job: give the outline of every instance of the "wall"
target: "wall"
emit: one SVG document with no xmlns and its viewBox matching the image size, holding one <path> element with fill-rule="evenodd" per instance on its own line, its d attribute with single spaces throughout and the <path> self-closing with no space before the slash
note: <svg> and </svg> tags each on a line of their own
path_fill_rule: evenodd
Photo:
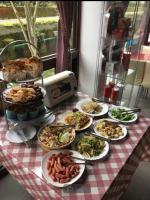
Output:
<svg viewBox="0 0 150 200">
<path fill-rule="evenodd" d="M 90 96 L 96 96 L 97 90 L 96 92 L 97 86 L 97 81 L 98 83 L 97 77 L 100 72 L 100 64 L 96 64 L 101 62 L 96 60 L 98 59 L 97 58 L 99 53 L 100 47 L 99 48 L 100 38 L 99 36 L 102 29 L 101 24 L 103 19 L 102 12 L 104 4 L 104 2 L 102 1 L 82 1 L 82 5 L 81 26 L 80 53 L 79 62 L 79 91 L 86 93 Z"/>
</svg>

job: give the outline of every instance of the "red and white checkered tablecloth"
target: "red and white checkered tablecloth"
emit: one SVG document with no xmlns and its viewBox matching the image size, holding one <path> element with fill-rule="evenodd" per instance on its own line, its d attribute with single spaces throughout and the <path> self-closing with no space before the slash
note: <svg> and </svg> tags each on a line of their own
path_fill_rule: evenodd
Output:
<svg viewBox="0 0 150 200">
<path fill-rule="evenodd" d="M 71 186 L 64 189 L 56 188 L 46 182 L 42 175 L 41 165 L 41 161 L 45 153 L 43 151 L 38 145 L 36 140 L 31 148 L 27 148 L 25 144 L 18 144 L 10 143 L 6 138 L 6 122 L 4 118 L 0 118 L 0 160 L 14 178 L 27 189 L 28 192 L 37 200 L 46 200 L 53 199 L 58 200 L 62 199 L 79 200 L 95 200 L 106 199 L 117 200 L 123 193 L 127 187 L 136 168 L 141 160 L 142 159 L 149 160 L 150 150 L 150 129 L 148 128 L 150 125 L 150 119 L 143 117 L 139 117 L 138 123 L 131 124 L 127 126 L 128 130 L 129 136 L 124 142 L 116 144 L 110 144 L 110 149 L 111 149 L 109 157 L 105 160 L 101 161 L 97 161 L 93 166 L 88 166 L 82 178 L 76 183 Z M 53 110 L 61 112 L 59 116 L 56 120 L 66 111 L 74 107 L 78 100 L 83 98 L 87 98 L 88 96 L 78 92 L 76 96 L 57 107 Z"/>
</svg>

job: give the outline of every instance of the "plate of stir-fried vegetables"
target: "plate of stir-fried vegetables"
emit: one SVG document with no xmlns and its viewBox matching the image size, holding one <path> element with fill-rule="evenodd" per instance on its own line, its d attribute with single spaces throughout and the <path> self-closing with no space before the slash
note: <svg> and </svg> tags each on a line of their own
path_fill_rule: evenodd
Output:
<svg viewBox="0 0 150 200">
<path fill-rule="evenodd" d="M 115 120 L 107 118 L 103 119 L 105 118 L 95 121 L 93 128 L 94 127 L 95 134 L 98 135 L 104 139 L 114 141 L 118 141 L 126 138 L 127 134 L 127 129 L 124 125 L 118 124 Z"/>
<path fill-rule="evenodd" d="M 90 127 L 93 121 L 93 118 L 87 115 L 86 114 L 79 111 L 74 111 L 76 112 L 70 111 L 65 113 L 64 113 L 63 117 L 62 122 L 67 125 L 74 125 L 75 127 L 75 131 L 82 131 Z"/>
<path fill-rule="evenodd" d="M 112 107 L 109 111 L 108 113 L 109 117 L 120 122 L 129 123 L 135 122 L 137 120 L 138 116 L 136 113 L 128 112 L 125 111 L 131 110 L 129 108 L 121 106 L 112 106 Z"/>
<path fill-rule="evenodd" d="M 91 132 L 83 132 L 85 133 L 80 133 L 76 138 L 72 144 L 72 149 L 79 152 L 86 160 L 96 160 L 104 158 L 108 153 L 109 151 L 109 146 L 108 142 L 101 139 L 91 134 L 89 133 Z"/>
</svg>

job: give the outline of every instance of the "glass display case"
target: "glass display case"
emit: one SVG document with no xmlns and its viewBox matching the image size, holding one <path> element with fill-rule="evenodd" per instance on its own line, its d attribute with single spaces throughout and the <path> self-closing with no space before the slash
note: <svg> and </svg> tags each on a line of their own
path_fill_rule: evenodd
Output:
<svg viewBox="0 0 150 200">
<path fill-rule="evenodd" d="M 105 20 L 107 25 L 106 30 L 106 35 L 100 39 L 104 40 L 103 41 L 102 58 L 102 65 L 99 86 L 98 98 L 100 98 L 115 104 L 119 105 L 130 106 L 131 102 L 131 99 L 134 87 L 136 85 L 137 69 L 135 66 L 137 66 L 137 61 L 132 59 L 132 55 L 136 52 L 136 54 L 139 54 L 141 48 L 142 40 L 141 41 L 142 36 L 139 32 L 139 28 L 142 21 L 141 15 L 144 14 L 146 7 L 146 2 L 140 2 L 134 1 L 136 2 L 129 1 L 125 2 L 121 1 L 116 2 L 109 2 L 105 14 Z"/>
</svg>

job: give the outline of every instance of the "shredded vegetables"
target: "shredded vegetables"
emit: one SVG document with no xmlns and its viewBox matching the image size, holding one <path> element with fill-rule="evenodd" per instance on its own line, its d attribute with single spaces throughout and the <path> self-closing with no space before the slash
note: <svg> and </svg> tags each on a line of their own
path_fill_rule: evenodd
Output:
<svg viewBox="0 0 150 200">
<path fill-rule="evenodd" d="M 90 158 L 90 157 L 99 156 L 102 152 L 103 151 L 105 146 L 105 142 L 101 140 L 98 138 L 94 137 L 94 136 L 87 133 L 83 135 L 82 136 L 76 144 L 75 147 L 76 150 L 80 152 L 83 156 Z"/>
<path fill-rule="evenodd" d="M 61 127 L 52 127 L 49 125 L 46 126 L 46 127 L 42 129 L 39 136 L 39 140 L 45 145 L 48 147 L 53 148 L 60 147 L 66 144 L 71 142 L 73 140 L 74 136 L 73 132 L 72 134 L 72 130 L 71 128 Z"/>
</svg>

